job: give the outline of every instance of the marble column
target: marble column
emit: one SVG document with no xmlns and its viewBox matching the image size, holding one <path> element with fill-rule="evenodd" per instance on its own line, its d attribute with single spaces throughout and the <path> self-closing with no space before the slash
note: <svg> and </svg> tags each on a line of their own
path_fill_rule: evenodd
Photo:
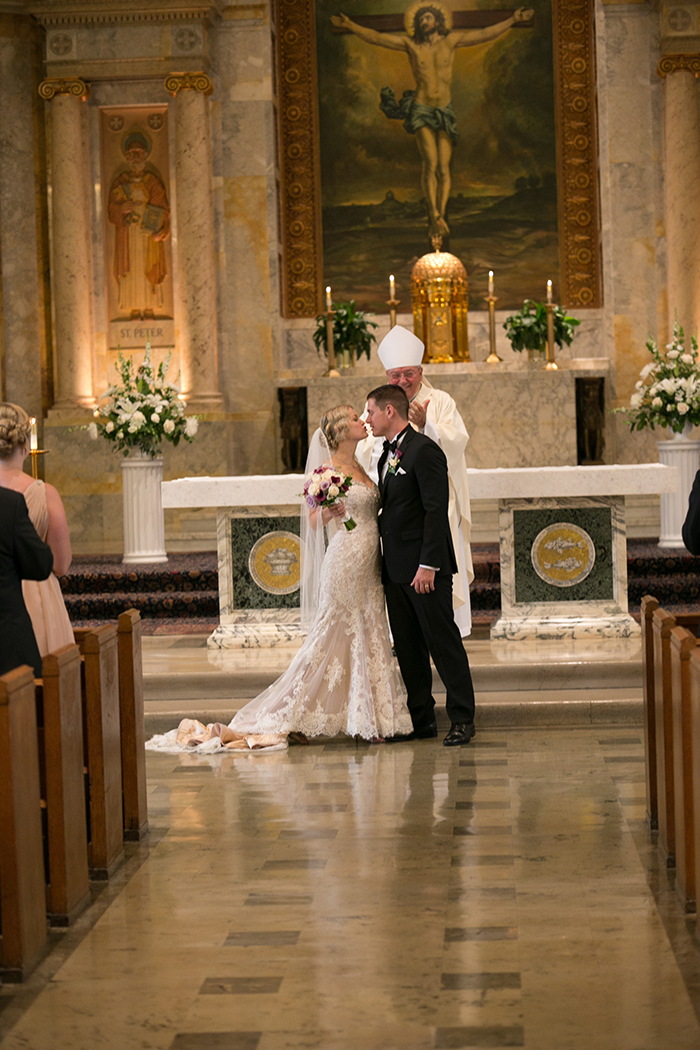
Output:
<svg viewBox="0 0 700 1050">
<path fill-rule="evenodd" d="M 94 406 L 92 374 L 92 320 L 91 307 L 92 289 L 88 177 L 89 165 L 82 107 L 89 90 L 83 80 L 50 78 L 40 84 L 39 93 L 44 98 L 51 101 L 51 168 L 53 245 L 52 250 L 52 284 L 55 314 L 56 394 L 53 409 L 67 412 Z"/>
<path fill-rule="evenodd" d="M 669 332 L 676 313 L 686 335 L 687 343 L 700 328 L 700 131 L 698 126 L 697 75 L 700 71 L 700 54 L 667 54 L 659 61 L 658 72 L 664 80 L 664 161 L 665 217 L 667 243 Z"/>
<path fill-rule="evenodd" d="M 189 411 L 208 412 L 222 407 L 218 378 L 217 315 L 212 182 L 211 140 L 208 97 L 213 89 L 211 81 L 205 73 L 173 73 L 165 79 L 165 88 L 175 99 L 178 287 L 181 310 L 180 344 L 181 356 L 182 390 Z"/>
<path fill-rule="evenodd" d="M 2 229 L 1 271 L 2 307 L 0 314 L 4 339 L 4 388 L 0 392 L 0 397 L 21 405 L 32 417 L 42 418 L 42 321 L 43 303 L 39 276 L 42 268 L 37 212 L 34 142 L 33 82 L 32 75 L 34 41 L 26 34 L 12 35 L 13 25 L 6 22 L 2 28 L 10 32 L 0 34 L 0 196 L 0 225 Z"/>
</svg>

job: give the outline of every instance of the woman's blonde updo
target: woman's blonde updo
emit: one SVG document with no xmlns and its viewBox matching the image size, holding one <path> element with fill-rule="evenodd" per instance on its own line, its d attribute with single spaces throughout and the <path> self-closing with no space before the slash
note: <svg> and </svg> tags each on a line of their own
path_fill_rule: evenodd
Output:
<svg viewBox="0 0 700 1050">
<path fill-rule="evenodd" d="M 29 444 L 31 429 L 30 419 L 27 414 L 21 407 L 11 403 L 0 403 L 0 459 L 6 459 L 13 455 L 17 448 Z"/>
<path fill-rule="evenodd" d="M 331 452 L 336 451 L 339 445 L 347 436 L 349 425 L 349 414 L 354 411 L 353 405 L 342 404 L 328 410 L 321 418 L 319 424 Z"/>
</svg>

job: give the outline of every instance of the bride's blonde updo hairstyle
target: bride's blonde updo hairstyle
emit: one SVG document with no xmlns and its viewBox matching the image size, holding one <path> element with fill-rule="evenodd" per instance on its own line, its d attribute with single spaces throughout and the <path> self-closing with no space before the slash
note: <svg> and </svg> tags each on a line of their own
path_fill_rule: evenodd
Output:
<svg viewBox="0 0 700 1050">
<path fill-rule="evenodd" d="M 321 418 L 319 424 L 331 452 L 336 451 L 340 442 L 346 438 L 349 427 L 349 413 L 354 411 L 354 406 L 347 404 L 342 404 L 328 410 Z"/>
<path fill-rule="evenodd" d="M 28 445 L 30 439 L 31 427 L 28 415 L 21 407 L 11 403 L 0 403 L 0 459 L 6 459 L 13 455 L 17 448 L 24 445 Z"/>
</svg>

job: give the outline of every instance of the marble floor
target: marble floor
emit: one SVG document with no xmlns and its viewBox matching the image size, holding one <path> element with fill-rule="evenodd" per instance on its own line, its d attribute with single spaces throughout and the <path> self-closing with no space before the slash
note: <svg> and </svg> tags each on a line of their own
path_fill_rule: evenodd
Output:
<svg viewBox="0 0 700 1050">
<path fill-rule="evenodd" d="M 24 987 L 0 987 L 0 1030 L 2 1050 L 396 1050 L 477 1047 L 541 1050 L 696 1050 L 700 1044 L 700 955 L 643 826 L 643 750 L 639 728 L 482 730 L 467 749 L 444 749 L 438 741 L 372 746 L 336 740 L 268 755 L 176 756 L 148 753 L 151 838 L 129 848 L 127 863 L 70 931 L 52 934 L 53 949 Z"/>
</svg>

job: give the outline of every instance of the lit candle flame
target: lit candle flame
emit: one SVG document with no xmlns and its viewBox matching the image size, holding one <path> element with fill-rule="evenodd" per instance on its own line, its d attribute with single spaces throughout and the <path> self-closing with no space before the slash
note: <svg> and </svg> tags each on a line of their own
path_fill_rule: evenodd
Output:
<svg viewBox="0 0 700 1050">
<path fill-rule="evenodd" d="M 38 440 L 36 418 L 32 417 L 30 419 L 30 450 L 38 450 Z"/>
</svg>

